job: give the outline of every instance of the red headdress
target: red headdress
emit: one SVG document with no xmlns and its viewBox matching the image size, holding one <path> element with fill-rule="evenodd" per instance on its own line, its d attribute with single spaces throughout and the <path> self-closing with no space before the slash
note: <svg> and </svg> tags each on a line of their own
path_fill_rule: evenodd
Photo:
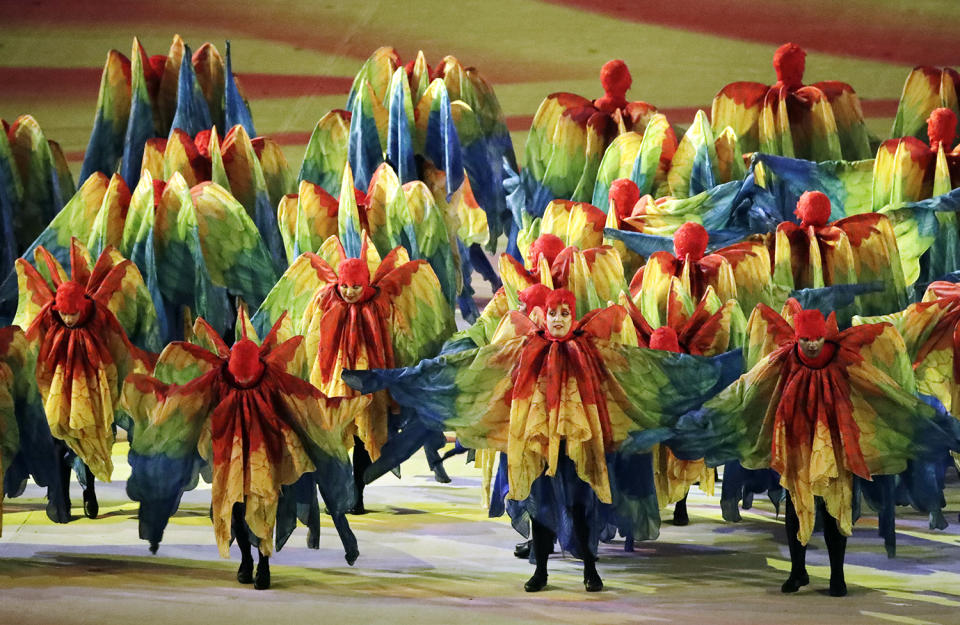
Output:
<svg viewBox="0 0 960 625">
<path fill-rule="evenodd" d="M 630 216 L 634 207 L 640 199 L 640 194 L 638 186 L 630 179 L 624 178 L 614 180 L 610 188 L 608 196 L 618 217 L 624 219 Z"/>
<path fill-rule="evenodd" d="M 365 301 L 371 298 L 375 292 L 370 283 L 371 279 L 369 269 L 366 263 L 363 259 L 355 258 L 349 258 L 340 263 L 338 270 L 338 284 L 340 287 L 363 286 L 364 288 L 360 301 Z"/>
<path fill-rule="evenodd" d="M 820 310 L 800 310 L 794 317 L 795 334 L 797 339 L 801 339 L 814 340 L 825 337 L 827 332 L 826 321 Z"/>
<path fill-rule="evenodd" d="M 531 244 L 528 255 L 532 266 L 535 270 L 539 261 L 541 255 L 547 260 L 548 264 L 552 266 L 558 254 L 566 247 L 562 240 L 558 236 L 551 234 L 542 234 Z"/>
<path fill-rule="evenodd" d="M 672 328 L 668 326 L 663 326 L 654 330 L 650 337 L 649 344 L 649 348 L 678 353 L 683 353 L 680 348 L 676 331 Z"/>
<path fill-rule="evenodd" d="M 689 255 L 692 261 L 699 260 L 704 256 L 709 239 L 708 231 L 700 224 L 693 222 L 687 222 L 680 227 L 674 234 L 674 247 L 677 258 L 684 259 Z"/>
<path fill-rule="evenodd" d="M 931 149 L 936 150 L 942 145 L 945 151 L 949 151 L 956 136 L 957 118 L 956 114 L 951 110 L 947 108 L 937 108 L 932 112 L 927 121 L 927 131 L 929 142 Z"/>
<path fill-rule="evenodd" d="M 232 345 L 228 362 L 228 370 L 239 388 L 248 388 L 256 384 L 262 376 L 265 367 L 260 358 L 260 347 L 253 341 L 245 337 Z"/>
<path fill-rule="evenodd" d="M 85 321 L 93 309 L 93 303 L 87 296 L 84 286 L 74 281 L 68 281 L 63 283 L 58 287 L 55 295 L 54 310 L 60 313 L 71 315 L 76 314 L 80 315 L 79 322 Z"/>
<path fill-rule="evenodd" d="M 802 194 L 794 211 L 796 216 L 801 219 L 801 226 L 806 227 L 810 226 L 819 227 L 823 227 L 829 222 L 831 210 L 831 203 L 828 197 L 824 193 L 817 191 L 807 191 Z"/>
<path fill-rule="evenodd" d="M 546 299 L 551 290 L 546 286 L 542 284 L 534 284 L 522 290 L 518 295 L 519 299 L 525 306 L 528 314 L 536 307 L 543 309 L 546 305 Z"/>
<path fill-rule="evenodd" d="M 793 43 L 785 43 L 776 50 L 773 59 L 773 65 L 777 75 L 778 84 L 795 90 L 803 85 L 802 81 L 805 67 L 806 52 L 803 48 Z"/>
</svg>

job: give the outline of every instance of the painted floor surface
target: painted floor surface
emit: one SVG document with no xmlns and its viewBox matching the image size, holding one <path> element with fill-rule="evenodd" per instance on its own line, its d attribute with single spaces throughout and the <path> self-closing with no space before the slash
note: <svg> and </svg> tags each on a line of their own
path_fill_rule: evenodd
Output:
<svg viewBox="0 0 960 625">
<path fill-rule="evenodd" d="M 403 480 L 388 475 L 366 491 L 370 514 L 349 519 L 360 541 L 361 556 L 352 568 L 346 564 L 328 516 L 319 551 L 305 549 L 306 530 L 301 527 L 271 562 L 273 589 L 261 592 L 234 583 L 238 552 L 229 561 L 218 558 L 208 514 L 209 486 L 189 493 L 168 528 L 157 556 L 137 536 L 136 506 L 124 497 L 125 447 L 117 446 L 115 482 L 98 486 L 102 518 L 55 526 L 46 520 L 39 487 L 5 503 L 4 534 L 0 542 L 0 623 L 36 624 L 187 623 L 387 623 L 427 625 L 434 623 L 692 623 L 781 624 L 958 623 L 960 610 L 960 486 L 951 474 L 946 515 L 954 523 L 943 532 L 929 531 L 925 517 L 900 509 L 897 559 L 886 558 L 873 516 L 860 520 L 848 545 L 846 573 L 850 595 L 843 599 L 826 596 L 828 569 L 821 535 L 814 536 L 807 556 L 812 585 L 789 597 L 778 592 L 789 566 L 782 526 L 768 501 L 759 499 L 738 525 L 721 522 L 717 499 L 692 490 L 689 527 L 663 526 L 659 541 L 638 544 L 636 552 L 624 553 L 621 541 L 601 546 L 600 570 L 607 588 L 600 594 L 583 592 L 580 562 L 559 556 L 551 558 L 548 590 L 528 595 L 521 588 L 533 567 L 511 555 L 518 536 L 504 519 L 488 519 L 480 504 L 478 471 L 455 459 L 449 463 L 452 484 L 436 484 L 420 456 L 405 465 Z M 79 487 L 74 483 L 74 503 L 80 503 Z"/>
</svg>

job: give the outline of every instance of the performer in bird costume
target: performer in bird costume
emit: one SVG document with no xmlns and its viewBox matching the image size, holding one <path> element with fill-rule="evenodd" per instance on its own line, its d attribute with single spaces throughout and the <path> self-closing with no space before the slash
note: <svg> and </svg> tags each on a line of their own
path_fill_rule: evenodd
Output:
<svg viewBox="0 0 960 625">
<path fill-rule="evenodd" d="M 770 301 L 776 297 L 770 288 L 770 260 L 768 251 L 761 241 L 747 241 L 722 248 L 710 254 L 705 254 L 709 239 L 706 229 L 698 223 L 688 221 L 673 234 L 674 254 L 665 251 L 655 252 L 648 259 L 646 264 L 637 271 L 630 283 L 630 294 L 640 298 L 639 306 L 644 317 L 650 322 L 659 325 L 664 317 L 673 277 L 677 277 L 689 296 L 695 301 L 701 300 L 708 286 L 712 288 L 721 301 L 736 300 L 746 314 L 758 303 Z"/>
<path fill-rule="evenodd" d="M 792 299 L 784 309 L 793 324 L 762 304 L 754 311 L 751 327 L 751 349 L 760 353 L 759 361 L 735 383 L 707 402 L 700 411 L 685 416 L 678 425 L 681 439 L 694 444 L 670 442 L 679 457 L 705 456 L 711 465 L 736 457 L 750 469 L 769 467 L 780 473 L 782 485 L 788 490 L 786 524 L 792 570 L 781 591 L 794 592 L 810 582 L 805 566 L 806 545 L 812 534 L 817 507 L 822 510 L 830 564 L 830 595 L 846 595 L 843 565 L 846 538 L 853 531 L 853 476 L 864 479 L 903 472 L 912 457 L 936 457 L 958 444 L 956 427 L 950 415 L 934 409 L 915 395 L 915 383 L 904 345 L 893 327 L 885 323 L 862 325 L 839 332 L 833 313 L 826 321 L 819 310 L 804 310 Z"/>
<path fill-rule="evenodd" d="M 540 105 L 533 119 L 526 145 L 525 168 L 504 183 L 509 193 L 507 201 L 511 207 L 517 227 L 522 229 L 526 220 L 541 216 L 548 203 L 555 199 L 589 202 L 594 198 L 598 172 L 604 153 L 619 134 L 637 130 L 630 138 L 638 146 L 646 140 L 649 167 L 647 184 L 653 185 L 665 178 L 666 171 L 677 147 L 676 135 L 664 116 L 654 106 L 642 101 L 628 101 L 625 96 L 632 83 L 631 74 L 623 60 L 610 60 L 600 70 L 600 79 L 605 95 L 592 101 L 574 93 L 559 92 L 548 95 Z"/>
<path fill-rule="evenodd" d="M 711 115 L 714 131 L 721 132 L 728 126 L 733 129 L 744 153 L 758 151 L 766 153 L 816 161 L 865 159 L 870 157 L 871 148 L 859 100 L 851 85 L 837 81 L 826 81 L 803 85 L 806 52 L 797 44 L 787 43 L 778 48 L 772 58 L 778 81 L 771 86 L 755 82 L 736 82 L 726 85 L 714 98 Z"/>
<path fill-rule="evenodd" d="M 536 571 L 524 587 L 530 592 L 544 589 L 547 579 L 547 558 L 555 538 L 584 561 L 584 586 L 589 592 L 603 589 L 595 566 L 601 503 L 614 504 L 606 455 L 630 438 L 633 448 L 643 451 L 665 434 L 673 416 L 711 395 L 721 382 L 720 366 L 700 359 L 636 348 L 637 336 L 626 309 L 618 305 L 590 312 L 578 321 L 576 297 L 564 288 L 547 294 L 543 326 L 514 310 L 504 319 L 491 345 L 421 362 L 417 367 L 387 371 L 344 371 L 344 380 L 365 393 L 387 387 L 397 402 L 416 411 L 421 420 L 385 447 L 377 471 L 385 471 L 419 447 L 418 433 L 453 427 L 465 446 L 502 450 L 508 456 L 509 499 L 517 502 L 532 517 Z M 637 535 L 646 535 L 647 517 L 621 520 L 637 524 Z"/>
<path fill-rule="evenodd" d="M 854 313 L 877 314 L 902 309 L 906 304 L 906 292 L 896 239 L 891 222 L 883 214 L 867 213 L 830 222 L 831 202 L 825 194 L 818 191 L 809 191 L 800 196 L 795 213 L 801 223 L 782 222 L 768 242 L 773 256 L 773 281 L 782 292 L 836 285 L 876 283 L 878 292 L 859 295 L 853 304 L 837 312 L 841 322 L 846 325 Z"/>
<path fill-rule="evenodd" d="M 214 530 L 221 556 L 228 557 L 231 538 L 235 538 L 242 553 L 237 580 L 261 590 L 270 586 L 269 556 L 283 545 L 293 527 L 276 527 L 282 487 L 293 484 L 305 473 L 316 472 L 316 478 L 347 551 L 346 558 L 351 565 L 357 556 L 356 543 L 344 516 L 354 500 L 349 460 L 342 442 L 342 428 L 350 413 L 368 402 L 368 398 L 328 399 L 316 388 L 289 372 L 300 370 L 302 336 L 280 342 L 277 335 L 284 318 L 279 319 L 260 345 L 248 337 L 246 316 L 240 311 L 241 338 L 230 347 L 201 317 L 195 326 L 196 336 L 206 347 L 184 342 L 172 342 L 159 357 L 155 375 L 178 383 L 166 383 L 155 377 L 139 374 L 128 377 L 123 390 L 123 405 L 134 421 L 130 460 L 132 472 L 127 488 L 129 496 L 140 503 L 140 536 L 150 541 L 152 552 L 157 550 L 167 520 L 176 510 L 182 494 L 195 481 L 200 455 L 213 466 L 212 503 Z M 254 574 L 251 543 L 258 548 L 259 560 Z"/>
<path fill-rule="evenodd" d="M 672 352 L 711 357 L 736 349 L 742 344 L 746 322 L 735 300 L 721 301 L 709 286 L 703 298 L 695 305 L 680 284 L 680 280 L 674 277 L 667 306 L 665 324 L 653 329 L 630 298 L 622 297 L 621 301 L 628 310 L 637 332 L 640 346 Z M 699 482 L 701 490 L 712 495 L 715 481 L 714 470 L 705 466 L 703 459 L 692 461 L 680 460 L 664 445 L 659 445 L 654 451 L 654 466 L 657 496 L 660 508 L 675 503 L 673 525 L 687 525 L 689 521 L 686 504 L 689 487 Z"/>
<path fill-rule="evenodd" d="M 109 481 L 113 470 L 112 451 L 117 404 L 123 380 L 128 373 L 145 370 L 152 362 L 153 356 L 135 347 L 129 339 L 127 329 L 156 326 L 155 312 L 136 265 L 124 259 L 112 248 L 106 249 L 93 264 L 85 249 L 74 239 L 70 247 L 71 274 L 69 279 L 62 267 L 44 247 L 37 248 L 36 268 L 20 258 L 16 263 L 20 286 L 20 301 L 16 322 L 26 328 L 25 335 L 36 366 L 36 383 L 52 435 L 66 446 L 61 455 L 61 480 L 65 500 L 69 501 L 69 473 L 73 453 L 84 462 L 84 513 L 91 518 L 97 517 L 98 507 L 93 478 Z"/>
<path fill-rule="evenodd" d="M 279 319 L 279 311 L 290 310 L 294 333 L 305 335 L 304 345 L 307 361 L 307 379 L 329 397 L 353 397 L 358 394 L 341 380 L 340 373 L 347 369 L 387 368 L 411 365 L 426 357 L 435 355 L 455 328 L 451 308 L 447 303 L 436 275 L 425 260 L 409 261 L 405 249 L 398 247 L 381 259 L 363 232 L 359 258 L 349 258 L 335 236 L 320 249 L 325 258 L 310 253 L 302 255 L 284 275 L 268 296 L 253 320 L 256 328 Z M 354 458 L 358 491 L 356 511 L 363 512 L 363 472 L 371 460 L 376 460 L 388 436 L 388 414 L 391 404 L 389 394 L 375 393 L 368 405 L 350 415 L 346 434 L 354 443 Z"/>
</svg>

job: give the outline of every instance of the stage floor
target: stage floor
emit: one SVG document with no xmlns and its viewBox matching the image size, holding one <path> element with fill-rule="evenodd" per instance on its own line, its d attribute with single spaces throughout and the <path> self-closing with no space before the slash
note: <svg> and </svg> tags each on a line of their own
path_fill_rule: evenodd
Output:
<svg viewBox="0 0 960 625">
<path fill-rule="evenodd" d="M 793 596 L 778 592 L 789 568 L 782 522 L 776 519 L 770 502 L 761 497 L 738 525 L 721 522 L 717 500 L 692 489 L 689 505 L 691 525 L 677 528 L 665 522 L 659 541 L 639 543 L 634 553 L 624 553 L 622 541 L 601 546 L 599 569 L 607 588 L 593 595 L 583 591 L 580 562 L 564 557 L 551 557 L 548 591 L 529 595 L 521 588 L 533 567 L 511 555 L 519 537 L 504 519 L 488 519 L 479 504 L 479 473 L 456 458 L 447 464 L 452 484 L 435 483 L 421 455 L 405 465 L 403 480 L 389 475 L 368 488 L 366 497 L 371 514 L 350 518 L 362 551 L 354 567 L 347 566 L 329 518 L 325 516 L 320 551 L 307 550 L 302 526 L 272 561 L 273 588 L 259 592 L 233 581 L 239 558 L 219 559 L 208 514 L 209 490 L 202 488 L 188 494 L 169 526 L 157 556 L 137 537 L 136 506 L 124 496 L 125 446 L 118 445 L 114 483 L 98 485 L 102 518 L 55 526 L 44 517 L 42 491 L 34 485 L 21 498 L 6 501 L 3 536 L 0 540 L 0 623 L 21 624 L 199 623 L 205 625 L 312 623 L 468 624 L 473 623 L 702 623 L 769 624 L 958 623 L 960 615 L 960 487 L 951 471 L 946 515 L 952 526 L 941 532 L 927 530 L 926 517 L 901 509 L 898 524 L 898 557 L 888 560 L 876 532 L 875 516 L 862 519 L 848 544 L 846 574 L 850 596 L 840 599 L 826 595 L 828 570 L 822 536 L 814 536 L 808 556 L 811 585 Z M 74 484 L 74 504 L 81 501 L 78 485 Z"/>
</svg>

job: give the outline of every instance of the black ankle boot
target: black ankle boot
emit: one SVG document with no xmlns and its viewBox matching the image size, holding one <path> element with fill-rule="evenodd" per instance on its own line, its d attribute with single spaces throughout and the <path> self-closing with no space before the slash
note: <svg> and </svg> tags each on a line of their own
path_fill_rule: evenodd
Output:
<svg viewBox="0 0 960 625">
<path fill-rule="evenodd" d="M 830 596 L 837 597 L 847 596 L 847 588 L 842 570 L 838 574 L 831 574 L 829 589 Z"/>
<path fill-rule="evenodd" d="M 242 584 L 250 584 L 254 583 L 253 571 L 254 567 L 252 557 L 242 557 L 240 565 L 237 571 L 237 581 Z"/>
<path fill-rule="evenodd" d="M 805 569 L 797 572 L 792 572 L 785 582 L 781 585 L 781 592 L 786 593 L 792 593 L 797 592 L 800 588 L 809 584 L 809 577 Z"/>
<path fill-rule="evenodd" d="M 530 555 L 532 543 L 532 540 L 528 540 L 515 545 L 514 556 L 520 559 L 528 559 Z"/>
<path fill-rule="evenodd" d="M 543 570 L 537 568 L 534 573 L 525 584 L 524 588 L 526 592 L 537 592 L 542 590 L 546 587 L 547 581 L 547 573 L 545 569 Z"/>
<path fill-rule="evenodd" d="M 451 479 L 445 470 L 445 468 L 442 462 L 438 462 L 433 468 L 434 477 L 436 482 L 441 483 L 450 483 Z"/>
<path fill-rule="evenodd" d="M 689 524 L 689 518 L 687 508 L 687 496 L 683 496 L 685 497 L 675 504 L 674 513 L 672 524 L 676 526 L 685 526 Z"/>
<path fill-rule="evenodd" d="M 96 519 L 99 512 L 99 504 L 95 492 L 91 486 L 83 491 L 83 506 L 84 514 L 87 518 Z"/>
<path fill-rule="evenodd" d="M 254 582 L 254 589 L 261 590 L 270 588 L 271 580 L 269 566 L 269 557 L 265 556 L 261 556 L 257 567 Z"/>
<path fill-rule="evenodd" d="M 586 592 L 598 592 L 603 590 L 603 582 L 596 569 L 595 563 L 589 562 L 584 562 L 584 576 L 583 581 Z"/>
</svg>

